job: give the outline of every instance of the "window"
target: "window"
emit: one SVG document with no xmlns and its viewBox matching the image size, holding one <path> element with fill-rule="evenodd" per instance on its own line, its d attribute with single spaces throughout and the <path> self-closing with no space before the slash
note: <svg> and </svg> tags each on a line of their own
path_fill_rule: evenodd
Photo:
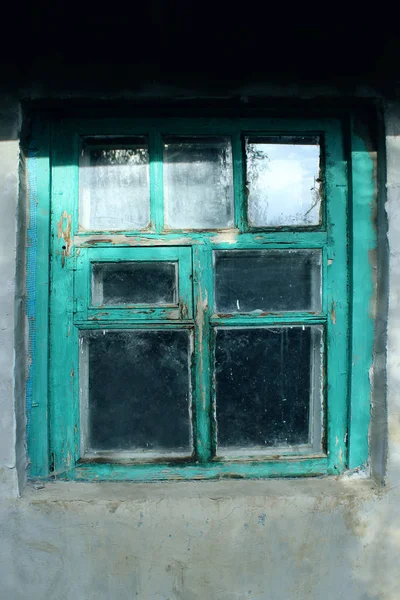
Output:
<svg viewBox="0 0 400 600">
<path fill-rule="evenodd" d="M 131 120 L 68 119 L 36 126 L 30 153 L 30 176 L 36 190 L 36 203 L 31 203 L 38 242 L 35 287 L 36 319 L 35 364 L 28 391 L 28 427 L 32 476 L 54 476 L 75 479 L 159 480 L 173 478 L 256 477 L 337 474 L 366 462 L 369 403 L 368 371 L 372 342 L 365 287 L 356 288 L 362 277 L 370 277 L 367 247 L 373 237 L 356 238 L 354 225 L 368 231 L 373 190 L 368 188 L 370 161 L 355 135 L 349 132 L 350 152 L 345 151 L 346 131 L 337 119 L 155 119 Z M 364 326 L 365 338 L 357 365 L 352 359 Z M 50 236 L 46 230 L 49 220 L 43 206 L 51 207 Z"/>
</svg>

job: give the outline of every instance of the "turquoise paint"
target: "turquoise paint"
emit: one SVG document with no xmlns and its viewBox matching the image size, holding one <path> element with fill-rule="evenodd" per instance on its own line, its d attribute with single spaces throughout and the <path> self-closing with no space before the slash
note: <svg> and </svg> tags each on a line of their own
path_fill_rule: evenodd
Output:
<svg viewBox="0 0 400 600">
<path fill-rule="evenodd" d="M 234 197 L 235 227 L 242 233 L 248 231 L 247 206 L 246 185 L 244 171 L 244 159 L 242 141 L 240 133 L 236 133 L 232 137 L 233 171 Z"/>
<path fill-rule="evenodd" d="M 163 153 L 162 140 L 160 134 L 157 132 L 150 132 L 149 139 L 150 171 L 150 204 L 151 226 L 157 234 L 163 231 L 164 225 L 164 213 L 163 190 Z"/>
<path fill-rule="evenodd" d="M 373 362 L 373 345 L 374 333 L 373 304 L 374 290 L 373 285 L 372 254 L 376 249 L 375 219 L 374 215 L 377 190 L 374 159 L 368 151 L 364 141 L 357 132 L 358 128 L 364 129 L 366 125 L 352 118 L 351 125 L 351 154 L 350 161 L 351 203 L 350 216 L 352 223 L 350 240 L 351 262 L 351 324 L 350 377 L 351 403 L 349 409 L 349 469 L 365 466 L 368 460 L 368 434 L 370 419 L 371 387 L 369 372 Z"/>
<path fill-rule="evenodd" d="M 74 258 L 72 244 L 72 236 L 77 227 L 78 193 L 79 138 L 75 133 L 71 133 L 65 122 L 60 122 L 52 133 L 52 184 L 51 189 L 52 205 L 50 226 L 51 230 L 51 252 L 52 256 L 50 280 L 51 290 L 50 319 L 50 358 L 49 381 L 49 429 L 51 453 L 52 457 L 51 463 L 52 471 L 60 472 L 73 465 L 79 457 L 79 398 L 77 394 L 76 378 L 78 373 L 78 332 L 73 323 Z"/>
<path fill-rule="evenodd" d="M 29 369 L 26 393 L 27 425 L 27 438 L 30 467 L 29 473 L 34 478 L 48 475 L 49 458 L 47 382 L 48 378 L 48 321 L 49 299 L 48 289 L 49 283 L 49 214 L 50 192 L 49 129 L 45 124 L 35 122 L 28 152 L 29 220 L 27 235 L 27 305 L 28 335 Z"/>
<path fill-rule="evenodd" d="M 239 248 L 261 248 L 265 247 L 277 248 L 281 246 L 291 248 L 322 248 L 326 245 L 328 237 L 326 231 L 283 231 L 271 230 L 267 233 L 261 230 L 252 234 L 246 233 L 241 234 L 237 229 L 199 232 L 183 231 L 177 233 L 163 232 L 162 236 L 149 232 L 122 232 L 117 234 L 113 232 L 77 232 L 74 239 L 76 247 L 128 247 L 182 245 L 192 245 L 203 244 L 205 239 L 216 249 L 229 249 L 235 246 Z"/>
<path fill-rule="evenodd" d="M 116 481 L 139 481 L 188 480 L 194 479 L 201 480 L 229 478 L 252 479 L 256 478 L 275 477 L 317 476 L 327 474 L 327 458 L 305 459 L 278 461 L 271 461 L 239 463 L 229 463 L 215 462 L 198 465 L 173 466 L 168 464 L 150 465 L 118 465 L 112 464 L 78 465 L 75 470 L 65 473 L 65 479 L 71 479 L 93 481 L 109 480 Z"/>
<path fill-rule="evenodd" d="M 193 319 L 193 302 L 191 286 L 192 264 L 190 247 L 160 247 L 122 248 L 109 248 L 101 247 L 81 248 L 75 251 L 75 255 L 69 265 L 75 275 L 75 281 L 74 294 L 76 298 L 76 308 L 73 320 L 99 320 L 103 321 L 114 320 L 138 320 L 145 319 L 158 320 L 162 319 L 183 320 Z M 122 307 L 118 306 L 105 306 L 95 307 L 92 303 L 91 294 L 92 264 L 106 262 L 131 262 L 167 261 L 177 263 L 178 277 L 178 300 L 176 304 L 168 306 L 153 305 L 155 306 L 139 305 Z"/>
<path fill-rule="evenodd" d="M 208 322 L 213 301 L 213 283 L 211 279 L 212 269 L 212 255 L 210 246 L 206 244 L 194 246 L 193 253 L 193 284 L 195 307 L 195 322 L 196 326 L 195 333 L 194 373 L 195 423 L 194 433 L 195 445 L 195 455 L 200 462 L 206 463 L 212 458 L 211 422 L 211 378 L 210 327 Z"/>
<path fill-rule="evenodd" d="M 341 473 L 347 467 L 346 435 L 347 423 L 348 377 L 348 250 L 346 242 L 348 233 L 347 212 L 348 208 L 346 160 L 341 132 L 339 125 L 335 136 L 325 135 L 326 152 L 324 185 L 326 197 L 326 222 L 328 237 L 326 252 L 327 257 L 326 278 L 323 294 L 325 298 L 323 303 L 328 309 L 327 315 L 325 365 L 326 363 L 326 432 L 329 474 Z"/>
<path fill-rule="evenodd" d="M 316 314 L 310 313 L 276 313 L 272 312 L 267 314 L 255 311 L 255 313 L 246 313 L 234 314 L 231 316 L 213 314 L 210 318 L 210 322 L 214 325 L 227 326 L 234 326 L 238 325 L 245 326 L 270 326 L 275 324 L 278 326 L 290 325 L 315 324 L 326 324 L 328 318 L 321 313 Z"/>
<path fill-rule="evenodd" d="M 29 438 L 32 407 L 33 387 L 35 363 L 32 359 L 35 355 L 36 349 L 36 325 L 35 321 L 36 301 L 36 281 L 37 259 L 37 206 L 36 202 L 37 194 L 37 151 L 33 141 L 28 150 L 28 174 L 29 196 L 29 224 L 27 234 L 27 257 L 26 270 L 27 274 L 26 281 L 27 298 L 26 307 L 26 311 L 28 322 L 28 353 L 31 358 L 29 367 L 29 371 L 26 386 L 27 435 Z"/>
</svg>

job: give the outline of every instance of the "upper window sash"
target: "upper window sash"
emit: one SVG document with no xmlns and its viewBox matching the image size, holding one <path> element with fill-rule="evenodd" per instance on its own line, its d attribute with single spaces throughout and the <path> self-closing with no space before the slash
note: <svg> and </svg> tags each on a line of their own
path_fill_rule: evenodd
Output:
<svg viewBox="0 0 400 600">
<path fill-rule="evenodd" d="M 98 226 L 99 221 L 94 220 L 94 226 L 87 228 L 87 217 L 79 214 L 79 207 L 75 205 L 72 220 L 72 234 L 82 236 L 108 233 L 132 235 L 149 232 L 157 234 L 185 230 L 197 230 L 201 233 L 213 235 L 221 230 L 233 228 L 241 232 L 269 232 L 287 230 L 312 231 L 316 229 L 326 230 L 326 203 L 324 199 L 333 176 L 331 156 L 335 154 L 337 130 L 337 121 L 329 119 L 317 120 L 241 119 L 237 120 L 181 119 L 145 120 L 106 121 L 69 121 L 65 132 L 63 122 L 59 126 L 63 139 L 62 148 L 65 164 L 69 164 L 73 172 L 70 184 L 75 196 L 80 184 L 82 193 L 82 180 L 86 178 L 80 169 L 87 169 L 82 162 L 82 153 L 88 147 L 96 150 L 96 144 L 105 141 L 113 147 L 118 144 L 120 150 L 130 145 L 137 154 L 132 157 L 133 161 L 139 151 L 142 159 L 149 163 L 135 166 L 132 182 L 143 180 L 148 169 L 148 188 L 143 188 L 143 194 L 148 200 L 148 214 L 139 227 L 135 227 L 138 217 L 130 216 L 132 227 L 124 227 L 122 218 L 119 225 L 110 228 Z M 232 223 L 229 216 L 217 220 L 215 226 L 188 221 L 188 226 L 169 223 L 167 214 L 168 198 L 165 188 L 168 181 L 164 172 L 165 145 L 172 140 L 204 140 L 209 144 L 211 139 L 230 140 L 232 155 L 232 174 L 233 190 Z M 304 168 L 302 186 L 307 189 L 312 177 L 314 181 L 313 196 L 320 195 L 320 211 L 313 203 L 305 205 L 304 211 L 306 215 L 304 224 L 294 218 L 280 224 L 271 215 L 272 223 L 255 218 L 260 222 L 252 223 L 252 210 L 249 201 L 248 174 L 246 170 L 246 143 L 249 139 L 253 144 L 258 141 L 271 143 L 271 147 L 294 147 L 291 142 L 298 141 L 298 147 L 313 150 L 316 139 L 320 145 L 321 172 L 319 178 L 315 179 L 315 167 L 312 156 L 307 159 L 312 169 Z M 285 166 L 279 156 L 270 163 L 275 166 L 271 176 L 276 178 Z M 299 158 L 296 163 L 297 177 L 301 177 L 302 162 Z M 312 217 L 313 211 L 320 212 L 320 218 Z M 79 220 L 83 225 L 80 229 Z"/>
</svg>

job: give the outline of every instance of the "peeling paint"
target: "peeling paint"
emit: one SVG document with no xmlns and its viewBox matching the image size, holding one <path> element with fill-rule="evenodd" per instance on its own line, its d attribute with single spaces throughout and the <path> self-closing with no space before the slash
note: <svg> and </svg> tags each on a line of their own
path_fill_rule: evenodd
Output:
<svg viewBox="0 0 400 600">
<path fill-rule="evenodd" d="M 62 250 L 62 266 L 64 269 L 65 263 L 65 257 L 69 256 L 72 245 L 71 238 L 71 215 L 64 210 L 57 225 L 58 239 L 63 239 L 64 243 Z"/>
<path fill-rule="evenodd" d="M 199 364 L 200 375 L 202 378 L 205 367 L 203 359 L 204 354 L 203 349 L 204 338 L 205 318 L 208 308 L 208 291 L 204 289 L 204 295 L 201 301 L 197 302 L 196 313 L 196 322 L 198 330 L 198 342 Z M 202 385 L 201 390 L 201 402 L 204 410 L 206 406 L 206 395 L 204 387 Z"/>
<path fill-rule="evenodd" d="M 237 243 L 238 239 L 240 233 L 238 229 L 233 229 L 228 231 L 219 233 L 214 236 L 213 237 L 211 241 L 215 244 L 227 244 L 234 245 Z"/>
<path fill-rule="evenodd" d="M 74 237 L 74 245 L 77 247 L 83 247 L 100 246 L 104 245 L 109 246 L 134 247 L 159 246 L 187 245 L 190 243 L 186 237 L 176 237 L 168 238 L 152 237 L 118 234 L 116 235 L 111 235 L 106 238 L 98 236 L 84 236 L 78 235 Z"/>
<path fill-rule="evenodd" d="M 332 302 L 331 315 L 331 320 L 334 326 L 335 324 L 336 326 L 336 313 L 335 302 Z"/>
</svg>

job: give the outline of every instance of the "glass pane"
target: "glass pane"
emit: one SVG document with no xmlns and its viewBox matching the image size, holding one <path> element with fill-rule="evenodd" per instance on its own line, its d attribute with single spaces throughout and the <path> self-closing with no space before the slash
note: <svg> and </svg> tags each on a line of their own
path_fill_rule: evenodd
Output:
<svg viewBox="0 0 400 600">
<path fill-rule="evenodd" d="M 79 223 L 81 228 L 91 230 L 122 230 L 143 229 L 149 225 L 150 217 L 149 158 L 147 143 L 145 138 L 91 138 L 85 140 L 81 153 L 79 177 L 80 183 L 80 206 Z"/>
<path fill-rule="evenodd" d="M 188 330 L 160 330 L 88 331 L 83 333 L 80 368 L 81 384 L 84 390 L 82 400 L 84 437 L 83 444 L 88 451 L 109 451 L 156 452 L 164 455 L 173 452 L 191 453 L 190 393 L 190 340 Z"/>
<path fill-rule="evenodd" d="M 232 251 L 218 251 L 214 253 L 215 263 L 215 310 L 220 313 L 250 312 L 257 310 L 266 312 L 273 311 L 312 311 L 317 312 L 321 310 L 321 250 L 246 250 Z"/>
<path fill-rule="evenodd" d="M 261 138 L 253 137 L 246 137 L 246 159 L 248 202 L 248 213 L 249 223 L 254 227 L 273 226 L 307 226 L 320 224 L 321 195 L 320 182 L 320 146 L 318 137 L 282 136 Z"/>
<path fill-rule="evenodd" d="M 264 328 L 219 328 L 216 332 L 216 348 L 215 352 L 216 370 L 215 378 L 217 423 L 219 454 L 228 449 L 243 449 L 310 445 L 317 451 L 321 449 L 321 330 L 319 326 Z"/>
<path fill-rule="evenodd" d="M 177 304 L 177 263 L 158 261 L 148 261 L 144 262 L 108 263 L 92 263 L 92 304 L 96 306 L 103 305 L 144 304 L 154 305 L 161 304 Z"/>
<path fill-rule="evenodd" d="M 208 138 L 180 138 L 173 137 L 164 139 L 164 183 L 165 217 L 166 227 L 173 229 L 211 229 L 232 227 L 233 223 L 233 176 L 231 143 L 229 138 L 222 137 Z"/>
</svg>

